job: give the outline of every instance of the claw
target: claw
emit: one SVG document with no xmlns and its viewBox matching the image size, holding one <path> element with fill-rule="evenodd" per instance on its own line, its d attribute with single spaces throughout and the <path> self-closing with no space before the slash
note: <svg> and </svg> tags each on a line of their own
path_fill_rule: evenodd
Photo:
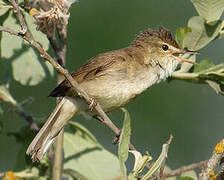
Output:
<svg viewBox="0 0 224 180">
<path fill-rule="evenodd" d="M 93 111 L 93 110 L 96 106 L 97 104 L 95 99 L 93 98 L 91 98 L 88 104 L 89 104 L 89 110 L 92 111 Z"/>
<path fill-rule="evenodd" d="M 118 143 L 120 138 L 121 133 L 121 129 L 120 132 L 120 133 L 114 137 L 113 143 L 116 144 Z"/>
</svg>

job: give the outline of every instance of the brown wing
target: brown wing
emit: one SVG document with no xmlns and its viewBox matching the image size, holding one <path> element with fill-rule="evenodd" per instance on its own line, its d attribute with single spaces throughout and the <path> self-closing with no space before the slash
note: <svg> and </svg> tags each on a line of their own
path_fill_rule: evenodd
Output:
<svg viewBox="0 0 224 180">
<path fill-rule="evenodd" d="M 88 81 L 103 75 L 107 72 L 107 69 L 114 65 L 118 62 L 120 61 L 124 61 L 125 59 L 122 55 L 122 53 L 118 53 L 122 51 L 120 50 L 116 50 L 118 51 L 113 51 L 105 53 L 100 54 L 95 57 L 91 58 L 89 61 L 74 72 L 71 74 L 74 79 L 80 84 L 85 80 L 86 81 Z M 66 80 L 65 80 L 57 86 L 50 94 L 49 96 L 54 97 L 59 97 L 63 96 L 68 95 L 69 91 L 71 87 L 70 83 Z"/>
</svg>

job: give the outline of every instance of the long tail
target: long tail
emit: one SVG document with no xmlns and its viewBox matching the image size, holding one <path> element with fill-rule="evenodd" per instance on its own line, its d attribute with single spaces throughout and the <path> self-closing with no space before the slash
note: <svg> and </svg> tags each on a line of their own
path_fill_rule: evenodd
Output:
<svg viewBox="0 0 224 180">
<path fill-rule="evenodd" d="M 69 97 L 64 97 L 57 105 L 53 112 L 51 114 L 48 119 L 35 137 L 29 146 L 26 152 L 27 155 L 30 155 L 33 161 L 39 161 L 44 155 L 50 146 L 53 142 L 55 138 L 59 133 L 62 129 L 68 120 L 72 118 L 72 116 L 78 112 L 78 107 L 74 99 L 68 98 Z"/>
</svg>

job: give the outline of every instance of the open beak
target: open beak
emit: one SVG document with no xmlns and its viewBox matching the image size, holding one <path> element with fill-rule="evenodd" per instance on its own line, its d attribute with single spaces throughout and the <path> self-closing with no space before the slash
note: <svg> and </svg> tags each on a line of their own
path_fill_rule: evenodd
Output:
<svg viewBox="0 0 224 180">
<path fill-rule="evenodd" d="M 197 51 L 193 51 L 186 49 L 180 49 L 180 50 L 173 53 L 172 52 L 173 57 L 174 57 L 182 62 L 186 62 L 192 64 L 197 64 L 193 61 L 188 59 L 186 59 L 180 56 L 176 56 L 174 55 L 185 54 L 190 54 L 195 55 L 193 54 L 198 54 L 198 52 Z"/>
<path fill-rule="evenodd" d="M 197 51 L 193 51 L 186 49 L 183 50 L 184 53 L 182 54 L 193 54 L 191 55 L 195 54 L 199 54 L 198 53 Z"/>
</svg>

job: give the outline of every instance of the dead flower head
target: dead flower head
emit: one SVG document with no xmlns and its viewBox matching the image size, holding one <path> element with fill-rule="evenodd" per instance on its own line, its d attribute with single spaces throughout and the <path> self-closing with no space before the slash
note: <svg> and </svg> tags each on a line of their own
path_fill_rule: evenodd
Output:
<svg viewBox="0 0 224 180">
<path fill-rule="evenodd" d="M 69 9 L 72 3 L 76 2 L 76 0 L 39 0 L 38 3 L 39 7 L 40 7 L 38 11 L 35 7 L 30 10 L 30 14 L 34 17 L 36 21 L 35 24 L 37 25 L 37 29 L 41 31 L 51 37 L 53 36 L 55 31 L 56 27 L 68 23 L 69 15 Z"/>
</svg>

